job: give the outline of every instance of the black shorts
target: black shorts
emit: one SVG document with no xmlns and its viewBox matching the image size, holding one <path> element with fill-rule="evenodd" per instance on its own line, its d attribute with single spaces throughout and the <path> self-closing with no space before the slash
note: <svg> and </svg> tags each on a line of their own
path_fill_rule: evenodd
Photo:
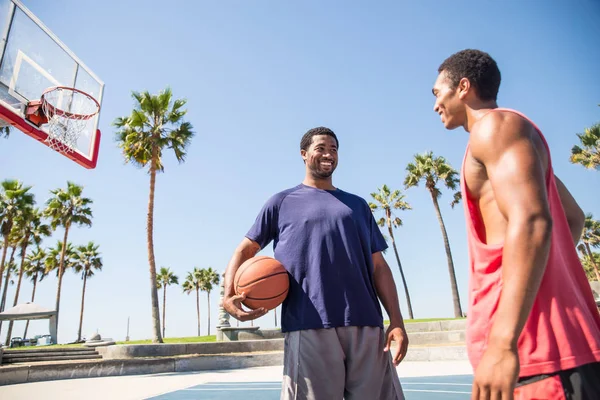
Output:
<svg viewBox="0 0 600 400">
<path fill-rule="evenodd" d="M 515 392 L 515 400 L 537 399 L 568 400 L 600 400 L 600 362 L 590 363 L 575 368 L 554 373 L 520 378 L 516 386 Z"/>
</svg>

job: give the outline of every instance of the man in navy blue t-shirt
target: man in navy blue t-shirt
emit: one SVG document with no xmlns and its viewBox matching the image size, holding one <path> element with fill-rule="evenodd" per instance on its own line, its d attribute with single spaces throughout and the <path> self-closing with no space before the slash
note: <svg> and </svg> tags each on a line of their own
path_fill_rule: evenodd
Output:
<svg viewBox="0 0 600 400">
<path fill-rule="evenodd" d="M 305 164 L 306 176 L 301 184 L 276 194 L 267 201 L 244 239 L 235 251 L 226 271 L 224 307 L 233 317 L 243 321 L 258 318 L 267 312 L 263 309 L 244 311 L 241 306 L 244 296 L 235 294 L 233 278 L 240 265 L 273 241 L 274 257 L 284 265 L 290 276 L 290 291 L 282 305 L 281 324 L 285 337 L 284 360 L 284 378 L 281 399 L 356 399 L 391 400 L 404 399 L 395 368 L 406 354 L 408 341 L 399 307 L 395 283 L 390 269 L 381 253 L 387 246 L 365 199 L 333 187 L 332 176 L 338 161 L 338 139 L 331 129 L 320 127 L 309 130 L 301 139 L 301 154 Z M 390 326 L 384 334 L 380 299 L 390 318 Z M 388 352 L 392 341 L 398 342 L 393 358 Z"/>
</svg>

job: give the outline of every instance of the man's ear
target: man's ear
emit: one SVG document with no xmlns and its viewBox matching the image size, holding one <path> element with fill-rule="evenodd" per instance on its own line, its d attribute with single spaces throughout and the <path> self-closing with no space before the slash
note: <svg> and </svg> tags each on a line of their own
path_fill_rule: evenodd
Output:
<svg viewBox="0 0 600 400">
<path fill-rule="evenodd" d="M 300 152 L 302 158 L 305 163 L 307 159 L 307 151 L 303 149 L 301 149 Z"/>
<path fill-rule="evenodd" d="M 472 88 L 470 81 L 466 78 L 462 78 L 459 82 L 457 89 L 458 91 L 459 97 L 461 100 L 465 98 L 468 94 Z"/>
</svg>

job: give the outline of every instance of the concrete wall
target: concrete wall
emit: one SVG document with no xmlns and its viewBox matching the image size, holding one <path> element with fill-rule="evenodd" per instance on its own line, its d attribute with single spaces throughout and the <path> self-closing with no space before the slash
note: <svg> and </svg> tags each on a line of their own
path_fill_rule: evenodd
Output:
<svg viewBox="0 0 600 400">
<path fill-rule="evenodd" d="M 284 334 L 278 329 L 266 329 L 262 330 L 258 330 L 255 332 L 246 332 L 242 331 L 237 334 L 237 340 L 253 340 L 276 339 L 284 339 Z"/>
<path fill-rule="evenodd" d="M 222 355 L 169 358 L 145 359 L 110 360 L 86 362 L 71 362 L 35 365 L 25 365 L 0 367 L 0 386 L 14 384 L 65 379 L 150 374 L 225 369 L 233 369 L 257 366 L 275 366 L 283 364 L 283 352 L 270 352 L 266 353 L 247 355 Z"/>
<path fill-rule="evenodd" d="M 106 360 L 115 359 L 129 359 L 139 357 L 165 357 L 183 355 L 192 355 L 197 354 L 201 355 L 222 354 L 279 351 L 283 351 L 283 339 L 278 339 L 274 340 L 260 340 L 244 341 L 222 342 L 198 343 L 176 344 L 159 344 L 137 345 L 116 345 L 96 348 L 99 354 Z"/>
<path fill-rule="evenodd" d="M 466 327 L 466 319 L 461 319 L 459 320 L 452 320 L 428 322 L 410 323 L 405 325 L 407 333 L 440 332 L 459 331 L 465 331 Z M 265 330 L 245 331 L 240 330 L 233 335 L 229 335 L 229 337 L 223 337 L 223 341 L 233 341 L 237 340 L 244 341 L 270 339 L 279 339 L 284 337 L 283 333 L 278 329 L 269 329 Z M 438 343 L 436 341 L 431 343 Z"/>
</svg>

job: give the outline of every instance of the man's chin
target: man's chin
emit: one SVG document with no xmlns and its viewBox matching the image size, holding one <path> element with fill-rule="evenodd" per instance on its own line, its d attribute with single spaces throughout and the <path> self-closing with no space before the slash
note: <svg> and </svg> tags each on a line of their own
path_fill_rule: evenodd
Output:
<svg viewBox="0 0 600 400">
<path fill-rule="evenodd" d="M 334 170 L 333 169 L 330 171 L 313 171 L 313 175 L 315 178 L 322 179 L 326 179 L 332 176 Z"/>
<path fill-rule="evenodd" d="M 453 130 L 458 128 L 462 126 L 462 125 L 454 123 L 450 121 L 447 121 L 443 122 L 445 129 L 449 130 Z"/>
</svg>

